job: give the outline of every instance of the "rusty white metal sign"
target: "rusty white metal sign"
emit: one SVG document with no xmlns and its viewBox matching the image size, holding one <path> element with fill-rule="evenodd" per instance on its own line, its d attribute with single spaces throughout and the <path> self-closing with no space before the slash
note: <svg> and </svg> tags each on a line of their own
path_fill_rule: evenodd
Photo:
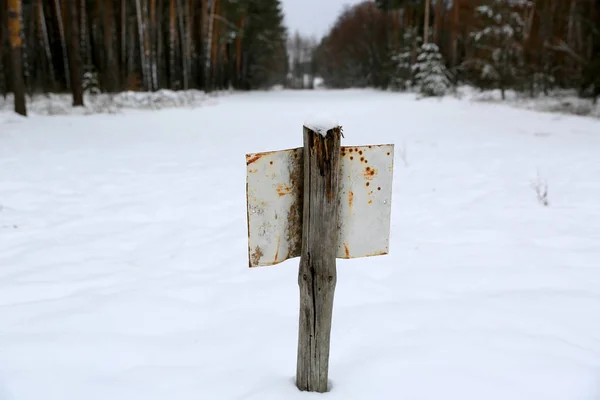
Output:
<svg viewBox="0 0 600 400">
<path fill-rule="evenodd" d="M 250 267 L 274 265 L 301 255 L 303 190 L 303 148 L 246 155 L 247 171 L 247 201 Z M 388 254 L 392 192 L 394 144 L 364 146 L 345 146 L 341 148 L 338 232 L 338 244 L 337 257 L 347 259 Z"/>
</svg>

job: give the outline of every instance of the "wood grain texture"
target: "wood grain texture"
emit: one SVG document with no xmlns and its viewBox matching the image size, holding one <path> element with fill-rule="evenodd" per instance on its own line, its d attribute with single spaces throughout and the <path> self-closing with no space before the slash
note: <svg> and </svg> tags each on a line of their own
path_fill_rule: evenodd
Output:
<svg viewBox="0 0 600 400">
<path fill-rule="evenodd" d="M 330 340 L 334 295 L 336 283 L 336 260 L 338 219 L 340 160 L 340 147 L 341 127 L 328 131 L 325 137 L 304 127 L 304 191 L 302 252 L 299 271 L 300 304 L 298 353 L 296 382 L 298 389 L 303 391 L 324 392 L 328 391 L 328 376 Z"/>
</svg>

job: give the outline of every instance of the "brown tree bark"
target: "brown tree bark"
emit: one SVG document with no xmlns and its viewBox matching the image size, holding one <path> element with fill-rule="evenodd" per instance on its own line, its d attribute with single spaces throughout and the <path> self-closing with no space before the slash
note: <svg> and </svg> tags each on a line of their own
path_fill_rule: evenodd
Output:
<svg viewBox="0 0 600 400">
<path fill-rule="evenodd" d="M 453 68 L 457 66 L 458 62 L 458 38 L 459 28 L 460 6 L 460 0 L 453 0 L 452 7 L 452 28 L 451 51 L 451 65 Z"/>
<path fill-rule="evenodd" d="M 20 0 L 8 0 L 7 8 L 8 16 L 8 26 L 10 47 L 11 65 L 11 77 L 14 96 L 14 109 L 16 113 L 25 116 L 27 115 L 25 95 L 25 84 L 23 75 L 22 54 L 22 40 L 21 23 L 22 5 Z"/>
<path fill-rule="evenodd" d="M 71 89 L 73 96 L 73 106 L 83 106 L 83 74 L 82 61 L 80 49 L 80 34 L 79 29 L 78 6 L 76 1 L 70 0 L 67 5 L 66 10 L 69 37 L 68 44 L 68 56 L 70 71 Z"/>
<path fill-rule="evenodd" d="M 169 71 L 170 83 L 171 89 L 175 89 L 176 77 L 176 35 L 177 7 L 176 0 L 169 0 Z"/>
<path fill-rule="evenodd" d="M 105 0 L 104 15 L 104 42 L 106 67 L 105 76 L 105 81 L 106 89 L 110 92 L 118 91 L 119 85 L 119 76 L 117 64 L 117 54 L 114 47 L 114 38 L 116 32 L 114 28 L 114 9 L 113 0 Z"/>
<path fill-rule="evenodd" d="M 439 47 L 441 44 L 441 34 L 444 17 L 445 5 L 443 0 L 437 0 L 436 3 L 434 19 L 434 41 Z"/>
<path fill-rule="evenodd" d="M 423 43 L 427 45 L 429 38 L 429 29 L 430 9 L 430 4 L 431 0 L 425 0 L 425 7 L 424 24 Z"/>
<path fill-rule="evenodd" d="M 68 89 L 70 86 L 70 73 L 69 68 L 68 55 L 65 31 L 64 27 L 62 9 L 60 0 L 54 0 L 56 16 L 58 25 L 58 29 L 61 43 L 61 47 L 63 52 L 63 62 L 65 77 L 65 81 Z"/>
<path fill-rule="evenodd" d="M 8 77 L 7 77 L 9 68 L 8 63 L 5 59 L 5 40 L 7 36 L 5 30 L 7 24 L 7 20 L 6 15 L 7 7 L 4 0 L 0 0 L 0 89 L 4 98 L 6 98 L 7 93 L 8 89 L 7 85 L 8 81 Z"/>
<path fill-rule="evenodd" d="M 53 88 L 55 87 L 55 75 L 54 71 L 53 60 L 47 26 L 46 19 L 43 6 L 43 0 L 38 0 L 37 4 L 37 8 L 39 23 L 40 35 L 47 61 L 48 65 L 48 70 L 50 82 L 50 87 Z"/>
</svg>

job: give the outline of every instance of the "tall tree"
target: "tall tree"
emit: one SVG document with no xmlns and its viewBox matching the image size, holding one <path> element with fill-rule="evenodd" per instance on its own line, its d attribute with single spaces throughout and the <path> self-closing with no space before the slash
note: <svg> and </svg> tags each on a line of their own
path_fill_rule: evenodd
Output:
<svg viewBox="0 0 600 400">
<path fill-rule="evenodd" d="M 60 39 L 63 61 L 64 75 L 67 88 L 70 87 L 70 77 L 68 57 L 67 44 L 64 26 L 63 19 L 62 9 L 60 0 L 54 0 L 55 12 L 56 19 L 58 26 L 58 30 Z"/>
<path fill-rule="evenodd" d="M 72 0 L 67 3 L 66 11 L 68 26 L 69 39 L 68 42 L 68 55 L 70 71 L 71 90 L 73 95 L 73 106 L 84 106 L 83 93 L 83 71 L 81 54 L 80 49 L 80 36 L 79 29 L 78 6 L 76 1 Z"/>
<path fill-rule="evenodd" d="M 8 0 L 7 8 L 8 14 L 8 26 L 10 47 L 11 67 L 11 78 L 14 97 L 14 109 L 16 113 L 25 116 L 27 115 L 25 95 L 25 84 L 23 75 L 22 52 L 22 31 L 21 27 L 22 5 L 20 0 Z"/>
</svg>

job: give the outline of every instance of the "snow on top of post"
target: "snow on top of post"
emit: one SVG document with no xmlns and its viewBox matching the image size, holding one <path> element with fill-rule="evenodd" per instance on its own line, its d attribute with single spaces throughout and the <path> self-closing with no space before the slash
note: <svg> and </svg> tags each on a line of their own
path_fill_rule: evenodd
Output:
<svg viewBox="0 0 600 400">
<path fill-rule="evenodd" d="M 313 115 L 305 120 L 304 126 L 321 135 L 326 136 L 327 132 L 332 129 L 339 127 L 339 124 L 337 120 L 327 116 L 321 115 Z"/>
</svg>

